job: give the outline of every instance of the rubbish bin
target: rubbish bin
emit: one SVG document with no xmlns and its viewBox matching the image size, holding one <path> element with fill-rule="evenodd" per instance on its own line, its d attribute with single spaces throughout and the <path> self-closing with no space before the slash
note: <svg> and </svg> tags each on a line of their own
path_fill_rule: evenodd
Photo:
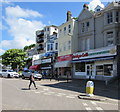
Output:
<svg viewBox="0 0 120 112">
<path fill-rule="evenodd" d="M 89 96 L 93 96 L 94 89 L 94 85 L 93 81 L 88 81 L 86 85 L 86 94 Z"/>
</svg>

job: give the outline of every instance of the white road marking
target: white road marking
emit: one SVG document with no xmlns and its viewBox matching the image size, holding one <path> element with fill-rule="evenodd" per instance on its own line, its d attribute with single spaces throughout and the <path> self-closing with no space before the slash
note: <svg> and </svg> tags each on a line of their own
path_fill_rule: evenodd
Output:
<svg viewBox="0 0 120 112">
<path fill-rule="evenodd" d="M 97 105 L 95 102 L 91 101 L 91 102 L 93 105 Z"/>
<path fill-rule="evenodd" d="M 52 94 L 46 93 L 43 94 L 46 95 L 50 95 Z"/>
<path fill-rule="evenodd" d="M 96 107 L 97 110 L 104 110 L 100 107 Z"/>
<path fill-rule="evenodd" d="M 39 92 L 34 92 L 37 93 L 41 93 Z"/>
<path fill-rule="evenodd" d="M 89 107 L 84 108 L 87 110 L 93 110 Z"/>
<path fill-rule="evenodd" d="M 87 103 L 83 103 L 84 106 L 88 106 L 88 104 Z"/>
<path fill-rule="evenodd" d="M 118 106 L 118 104 L 109 103 L 103 102 L 96 102 L 98 103 L 110 105 L 114 105 Z"/>
<path fill-rule="evenodd" d="M 74 98 L 76 97 L 70 96 L 65 96 L 68 98 Z"/>
<path fill-rule="evenodd" d="M 59 95 L 67 95 L 64 93 L 56 93 Z"/>
</svg>

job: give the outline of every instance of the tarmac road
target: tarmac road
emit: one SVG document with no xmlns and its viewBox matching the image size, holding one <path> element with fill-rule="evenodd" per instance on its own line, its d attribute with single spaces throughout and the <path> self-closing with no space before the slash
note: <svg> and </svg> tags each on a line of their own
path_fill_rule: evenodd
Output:
<svg viewBox="0 0 120 112">
<path fill-rule="evenodd" d="M 102 111 L 107 110 L 118 110 L 118 101 L 114 99 L 110 99 L 106 101 L 99 101 L 89 100 L 79 99 L 78 96 L 84 93 L 80 93 L 80 91 L 75 91 L 74 88 L 79 89 L 81 89 L 68 84 L 61 81 L 59 82 L 54 80 L 50 81 L 51 80 L 46 80 L 36 81 L 36 84 L 38 88 L 36 91 L 34 87 L 32 84 L 31 90 L 28 90 L 28 88 L 29 80 L 18 79 L 10 78 L 11 79 L 5 78 L 0 78 L 0 81 L 2 81 L 2 94 L 1 93 L 2 97 L 2 110 L 87 110 L 85 111 L 94 110 Z M 69 89 L 72 88 L 74 89 Z"/>
</svg>

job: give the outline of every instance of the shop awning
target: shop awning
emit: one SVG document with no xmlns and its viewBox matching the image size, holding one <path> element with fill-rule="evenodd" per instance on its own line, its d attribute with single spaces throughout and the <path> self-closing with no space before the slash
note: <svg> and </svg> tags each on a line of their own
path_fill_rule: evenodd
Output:
<svg viewBox="0 0 120 112">
<path fill-rule="evenodd" d="M 34 65 L 29 67 L 29 69 L 34 70 L 39 70 L 40 68 L 40 64 L 38 65 Z"/>
<path fill-rule="evenodd" d="M 71 63 L 71 61 L 63 61 L 59 62 L 56 62 L 54 65 L 55 68 L 64 67 L 70 67 Z"/>
<path fill-rule="evenodd" d="M 110 57 L 103 57 L 97 58 L 93 58 L 89 59 L 91 58 L 87 59 L 75 60 L 72 61 L 72 63 L 83 62 L 87 62 L 96 61 L 109 60 L 114 59 L 114 56 Z"/>
</svg>

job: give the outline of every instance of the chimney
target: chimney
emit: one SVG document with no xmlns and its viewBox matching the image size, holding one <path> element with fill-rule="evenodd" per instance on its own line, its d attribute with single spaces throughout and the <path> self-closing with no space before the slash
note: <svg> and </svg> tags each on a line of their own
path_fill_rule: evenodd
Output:
<svg viewBox="0 0 120 112">
<path fill-rule="evenodd" d="M 88 4 L 84 4 L 83 7 L 85 9 L 89 9 Z"/>
<path fill-rule="evenodd" d="M 67 13 L 67 21 L 71 20 L 72 13 L 69 11 Z"/>
</svg>

